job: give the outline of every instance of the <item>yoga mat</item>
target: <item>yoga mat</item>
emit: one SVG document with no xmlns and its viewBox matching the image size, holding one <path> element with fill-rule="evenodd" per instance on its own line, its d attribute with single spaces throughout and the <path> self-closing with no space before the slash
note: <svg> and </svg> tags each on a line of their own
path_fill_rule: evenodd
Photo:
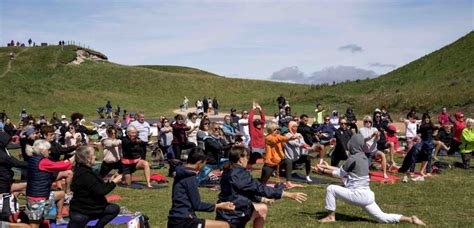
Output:
<svg viewBox="0 0 474 228">
<path fill-rule="evenodd" d="M 156 181 L 158 183 L 166 183 L 170 181 L 164 176 L 159 174 L 153 174 L 150 176 L 150 180 L 152 181 Z"/>
<path fill-rule="evenodd" d="M 312 182 L 308 182 L 314 184 L 331 184 L 336 183 L 335 181 L 327 179 L 320 178 L 312 176 L 311 175 Z M 293 173 L 291 177 L 291 181 L 297 182 L 301 182 L 308 183 L 306 179 L 306 175 L 299 173 Z"/>
<path fill-rule="evenodd" d="M 118 185 L 121 187 L 135 189 L 160 189 L 165 188 L 168 186 L 166 185 L 152 185 L 152 188 L 148 188 L 146 184 L 147 183 L 136 182 L 132 182 L 131 186 L 122 185 Z"/>
<path fill-rule="evenodd" d="M 370 177 L 370 181 L 373 182 L 381 182 L 393 180 L 400 180 L 400 178 L 396 176 L 388 175 L 388 178 L 385 179 L 383 176 L 383 172 L 378 172 L 370 171 L 369 173 Z"/>
<path fill-rule="evenodd" d="M 120 215 L 116 217 L 108 224 L 111 225 L 116 225 L 125 224 L 129 222 L 135 218 L 130 216 L 124 216 Z M 56 225 L 56 223 L 55 222 L 51 222 L 51 228 L 67 228 L 67 225 Z M 92 220 L 88 222 L 87 226 L 94 226 L 97 224 L 98 220 L 96 219 L 97 220 Z"/>
<path fill-rule="evenodd" d="M 122 197 L 118 195 L 109 195 L 111 196 L 107 196 L 106 198 L 108 202 L 120 200 L 122 199 Z"/>
</svg>

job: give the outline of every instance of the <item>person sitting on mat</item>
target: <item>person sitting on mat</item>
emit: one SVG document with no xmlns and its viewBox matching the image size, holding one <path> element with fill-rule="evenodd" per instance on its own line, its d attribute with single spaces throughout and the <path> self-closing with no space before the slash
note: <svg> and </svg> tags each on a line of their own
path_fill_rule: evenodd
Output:
<svg viewBox="0 0 474 228">
<path fill-rule="evenodd" d="M 104 182 L 101 176 L 96 173 L 92 170 L 92 167 L 95 163 L 96 156 L 93 147 L 82 146 L 76 149 L 76 163 L 74 169 L 74 174 L 71 186 L 74 196 L 71 201 L 70 206 L 70 221 L 67 228 L 83 228 L 91 220 L 98 219 L 97 223 L 94 227 L 100 228 L 104 227 L 119 214 L 120 210 L 119 205 L 108 203 L 105 195 L 111 192 L 122 179 L 122 175 L 116 175 L 112 177 L 110 182 Z"/>
<path fill-rule="evenodd" d="M 209 130 L 209 136 L 204 137 L 205 148 L 204 153 L 206 156 L 206 163 L 200 173 L 197 177 L 197 181 L 198 185 L 202 184 L 213 170 L 219 169 L 219 171 L 222 167 L 222 165 L 228 160 L 223 158 L 226 151 L 230 150 L 231 146 L 227 144 L 224 137 L 220 136 L 220 130 L 218 122 L 211 122 Z"/>
<path fill-rule="evenodd" d="M 172 191 L 172 206 L 169 211 L 167 228 L 175 228 L 193 228 L 197 227 L 208 228 L 213 228 L 230 227 L 227 222 L 204 219 L 197 218 L 195 211 L 211 212 L 215 210 L 219 211 L 221 210 L 232 211 L 235 207 L 232 202 L 223 202 L 215 204 L 206 203 L 201 201 L 197 183 L 196 182 L 196 176 L 205 165 L 206 163 L 206 155 L 201 152 L 196 152 L 189 155 L 186 164 L 177 166 L 175 170 L 176 174 L 174 179 Z"/>
<path fill-rule="evenodd" d="M 221 191 L 218 197 L 218 202 L 233 202 L 235 205 L 235 211 L 217 211 L 216 219 L 229 222 L 232 227 L 243 228 L 249 220 L 253 220 L 253 227 L 257 228 L 265 226 L 264 225 L 268 210 L 266 203 L 273 203 L 272 199 L 289 198 L 295 200 L 300 203 L 306 201 L 307 197 L 306 193 L 296 192 L 289 192 L 270 187 L 255 180 L 251 175 L 249 171 L 245 168 L 248 161 L 249 153 L 243 146 L 234 146 L 229 153 L 229 162 L 224 165 L 224 171 L 221 178 Z"/>
<path fill-rule="evenodd" d="M 335 136 L 336 142 L 335 148 L 331 155 L 331 165 L 336 167 L 338 166 L 340 161 L 342 160 L 346 160 L 348 157 L 349 152 L 348 154 L 347 144 L 351 137 L 352 137 L 353 133 L 350 127 L 350 122 L 345 118 L 341 118 L 339 124 L 340 125 L 339 129 L 335 132 Z"/>
<path fill-rule="evenodd" d="M 51 191 L 51 186 L 54 179 L 54 173 L 69 170 L 72 168 L 72 163 L 74 160 L 74 156 L 68 159 L 61 161 L 54 162 L 48 158 L 51 145 L 47 140 L 36 140 L 33 146 L 33 154 L 28 161 L 27 180 L 26 196 L 27 202 L 27 213 L 30 220 L 30 226 L 33 228 L 39 227 L 41 222 L 48 213 L 52 203 L 56 202 L 57 209 L 56 222 L 57 225 L 66 224 L 67 222 L 63 219 L 62 214 L 63 205 L 65 198 L 65 191 Z"/>
<path fill-rule="evenodd" d="M 122 166 L 122 171 L 124 176 L 125 182 L 127 186 L 131 186 L 132 180 L 132 174 L 138 169 L 143 169 L 145 177 L 147 183 L 147 187 L 151 188 L 152 186 L 150 180 L 150 167 L 149 163 L 145 160 L 141 159 L 142 144 L 149 144 L 153 143 L 152 141 L 146 142 L 141 141 L 138 137 L 138 132 L 136 128 L 132 125 L 127 128 L 127 135 L 122 141 L 122 150 L 123 156 L 121 160 Z"/>
<path fill-rule="evenodd" d="M 289 141 L 286 143 L 284 148 L 285 154 L 286 167 L 287 187 L 291 188 L 295 186 L 290 181 L 292 174 L 293 167 L 297 164 L 305 164 L 306 178 L 306 182 L 312 182 L 312 179 L 310 178 L 311 168 L 311 161 L 308 156 L 308 150 L 310 146 L 304 142 L 304 140 L 301 134 L 297 133 L 298 124 L 294 121 L 290 121 L 288 124 L 289 131 L 286 135 L 286 137 L 291 138 L 294 136 L 298 136 L 298 138 L 294 140 Z"/>
<path fill-rule="evenodd" d="M 381 160 L 381 164 L 384 178 L 388 178 L 387 171 L 386 157 L 385 154 L 377 149 L 377 143 L 380 137 L 380 133 L 377 129 L 377 128 L 372 127 L 372 118 L 368 115 L 363 118 L 363 127 L 359 129 L 359 133 L 364 137 L 364 141 L 366 145 L 366 149 L 365 153 L 368 158 L 368 166 L 372 166 L 372 159 L 374 158 L 377 160 Z"/>
<path fill-rule="evenodd" d="M 264 164 L 262 168 L 262 172 L 260 180 L 262 184 L 266 184 L 269 179 L 274 171 L 278 173 L 280 168 L 284 168 L 286 165 L 285 161 L 284 144 L 289 141 L 298 139 L 302 136 L 300 134 L 294 135 L 290 137 L 280 135 L 280 128 L 278 124 L 274 122 L 270 122 L 267 127 L 267 131 L 268 135 L 265 138 L 265 143 L 266 149 L 264 160 Z"/>
<path fill-rule="evenodd" d="M 346 162 L 339 168 L 330 166 L 325 162 L 314 167 L 314 170 L 319 173 L 343 179 L 344 187 L 339 185 L 330 185 L 327 187 L 326 200 L 326 208 L 328 211 L 328 215 L 320 220 L 321 223 L 336 222 L 336 199 L 340 199 L 350 204 L 353 204 L 361 207 L 369 214 L 381 223 L 391 223 L 406 222 L 418 225 L 426 225 L 418 217 L 414 216 L 409 217 L 397 214 L 392 214 L 384 213 L 379 207 L 375 201 L 374 193 L 370 188 L 369 170 L 367 165 L 368 159 L 365 155 L 364 150 L 365 146 L 364 137 L 360 134 L 355 134 L 349 141 L 348 146 L 350 154 Z"/>
<path fill-rule="evenodd" d="M 113 126 L 108 126 L 106 131 L 107 135 L 107 138 L 100 140 L 103 147 L 104 158 L 100 168 L 100 176 L 104 178 L 109 174 L 112 169 L 117 169 L 119 174 L 123 173 L 122 172 L 122 165 L 121 161 L 122 155 L 122 149 L 121 145 L 123 141 L 117 138 L 117 129 Z"/>
</svg>

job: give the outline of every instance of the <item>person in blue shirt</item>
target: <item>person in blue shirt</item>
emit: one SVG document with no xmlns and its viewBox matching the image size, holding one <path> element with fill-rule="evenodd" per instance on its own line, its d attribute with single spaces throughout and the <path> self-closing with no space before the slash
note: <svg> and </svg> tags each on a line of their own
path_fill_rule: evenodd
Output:
<svg viewBox="0 0 474 228">
<path fill-rule="evenodd" d="M 173 184 L 172 197 L 172 206 L 169 211 L 167 227 L 172 228 L 176 227 L 183 228 L 195 228 L 199 227 L 206 228 L 221 228 L 230 227 L 228 223 L 224 221 L 219 221 L 197 218 L 195 212 L 198 211 L 206 212 L 221 211 L 231 211 L 235 209 L 233 202 L 222 202 L 215 204 L 206 203 L 201 201 L 197 183 L 196 180 L 196 176 L 206 163 L 206 156 L 201 152 L 197 152 L 189 155 L 187 163 L 176 167 L 175 171 L 176 173 Z"/>
</svg>

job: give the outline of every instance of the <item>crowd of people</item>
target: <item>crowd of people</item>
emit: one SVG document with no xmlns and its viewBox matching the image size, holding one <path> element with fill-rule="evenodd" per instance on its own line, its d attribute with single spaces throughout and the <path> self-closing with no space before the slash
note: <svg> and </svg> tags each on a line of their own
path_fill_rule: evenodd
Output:
<svg viewBox="0 0 474 228">
<path fill-rule="evenodd" d="M 292 115 L 288 101 L 281 95 L 277 100 L 280 111 L 272 120 L 268 120 L 258 102 L 254 101 L 250 110 L 242 110 L 239 115 L 234 107 L 221 121 L 212 121 L 208 115 L 210 107 L 217 115 L 218 107 L 217 97 L 212 102 L 206 97 L 196 102 L 196 112 L 191 112 L 186 115 L 177 114 L 172 120 L 162 116 L 156 126 L 158 130 L 157 141 L 152 140 L 150 124 L 146 122 L 144 112 L 120 115 L 119 104 L 113 116 L 110 100 L 105 107 L 105 116 L 116 119 L 113 124 L 102 124 L 92 129 L 86 125 L 82 113 L 73 113 L 68 117 L 54 113 L 48 122 L 44 114 L 37 119 L 23 109 L 19 116 L 21 121 L 18 127 L 14 125 L 4 110 L 0 115 L 0 189 L 5 203 L 14 198 L 16 192 L 25 192 L 27 200 L 27 213 L 31 227 L 38 227 L 54 202 L 57 208 L 56 224 L 67 223 L 62 214 L 62 207 L 69 207 L 69 227 L 83 227 L 90 219 L 100 219 L 96 227 L 103 227 L 119 213 L 119 206 L 108 202 L 104 197 L 118 185 L 131 186 L 133 173 L 140 169 L 144 170 L 146 185 L 151 188 L 151 165 L 147 158 L 148 147 L 155 145 L 161 150 L 160 168 L 166 160 L 169 165 L 168 176 L 174 178 L 172 193 L 172 207 L 169 212 L 168 227 L 243 227 L 251 220 L 255 227 L 263 227 L 268 210 L 267 204 L 281 198 L 290 198 L 302 203 L 308 198 L 307 194 L 286 190 L 302 186 L 292 182 L 292 174 L 294 169 L 304 169 L 307 183 L 312 181 L 310 174 L 314 172 L 343 179 L 344 186 L 329 185 L 327 189 L 326 206 L 329 215 L 320 222 L 335 222 L 336 198 L 360 206 L 378 221 L 385 223 L 406 222 L 424 225 L 418 217 L 384 213 L 375 202 L 374 194 L 369 188 L 369 169 L 377 168 L 377 162 L 386 179 L 390 169 L 413 176 L 416 163 L 421 162 L 420 177 L 413 177 L 412 181 L 421 181 L 433 171 L 432 164 L 443 153 L 450 155 L 461 153 L 461 167 L 468 169 L 474 148 L 474 120 L 458 112 L 453 120 L 444 107 L 439 115 L 437 125 L 426 112 L 420 119 L 413 108 L 403 120 L 406 127 L 405 135 L 401 135 L 385 107 L 375 109 L 374 114 L 362 117 L 363 124 L 358 128 L 356 115 L 350 106 L 342 116 L 336 110 L 328 114 L 321 104 L 317 104 L 314 113 L 313 124 L 309 123 L 311 114 Z M 210 204 L 201 202 L 197 187 L 210 184 L 216 186 L 214 190 L 219 191 L 217 204 Z M 103 159 L 98 172 L 93 171 L 96 155 L 93 147 L 103 148 Z M 216 211 L 216 220 L 197 219 L 195 211 Z M 7 151 L 9 143 L 19 144 L 22 160 L 18 160 Z M 3 222 L 10 222 L 7 215 L 18 212 L 2 203 L 2 218 Z M 263 162 L 260 179 L 253 179 L 250 172 L 255 169 L 258 160 Z M 12 167 L 22 168 L 22 183 L 14 183 Z M 401 168 L 395 163 L 395 154 L 402 151 L 406 154 Z M 285 180 L 269 187 L 271 176 Z M 59 180 L 57 189 L 53 191 L 50 185 Z M 90 140 L 91 135 L 99 135 L 99 141 Z M 403 150 L 398 141 L 407 142 Z M 330 164 L 325 161 L 325 157 L 330 157 Z M 212 171 L 221 171 L 219 176 Z M 103 117 L 103 109 L 98 113 Z M 340 161 L 345 161 L 339 169 Z"/>
</svg>

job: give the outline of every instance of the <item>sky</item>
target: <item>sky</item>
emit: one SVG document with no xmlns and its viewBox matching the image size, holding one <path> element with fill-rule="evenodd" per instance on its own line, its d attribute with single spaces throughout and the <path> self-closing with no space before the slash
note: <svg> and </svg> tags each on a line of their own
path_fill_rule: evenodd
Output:
<svg viewBox="0 0 474 228">
<path fill-rule="evenodd" d="M 194 67 L 229 77 L 260 79 L 270 79 L 274 73 L 290 68 L 295 69 L 305 77 L 309 77 L 315 73 L 341 66 L 383 74 L 447 45 L 473 30 L 474 26 L 474 1 L 410 1 L 406 0 L 396 1 L 306 1 L 302 0 L 286 1 L 149 1 L 99 1 L 85 0 L 43 1 L 1 0 L 0 5 L 0 41 L 3 47 L 12 39 L 26 42 L 30 38 L 38 43 L 43 42 L 55 43 L 59 40 L 75 40 L 107 55 L 110 61 L 127 65 L 178 65 Z"/>
</svg>

